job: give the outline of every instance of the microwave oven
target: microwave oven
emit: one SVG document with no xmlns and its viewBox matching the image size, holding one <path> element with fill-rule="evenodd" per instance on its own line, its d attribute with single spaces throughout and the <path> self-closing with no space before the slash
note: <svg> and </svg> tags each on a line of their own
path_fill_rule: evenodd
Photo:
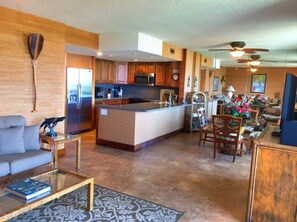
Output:
<svg viewBox="0 0 297 222">
<path fill-rule="evenodd" d="M 155 74 L 153 73 L 135 73 L 134 78 L 134 85 L 139 85 L 150 86 L 154 86 L 155 84 Z"/>
</svg>

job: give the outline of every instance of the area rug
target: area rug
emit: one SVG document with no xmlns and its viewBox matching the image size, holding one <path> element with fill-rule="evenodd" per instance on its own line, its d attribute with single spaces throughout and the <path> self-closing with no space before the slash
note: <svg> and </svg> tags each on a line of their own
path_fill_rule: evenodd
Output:
<svg viewBox="0 0 297 222">
<path fill-rule="evenodd" d="M 50 202 L 16 217 L 8 221 L 11 222 L 56 222 L 70 221 L 73 222 L 79 222 L 83 221 L 92 222 L 137 222 L 175 222 L 179 220 L 184 213 L 149 201 L 148 201 L 111 190 L 95 184 L 94 189 L 94 209 L 90 212 L 85 210 L 87 205 L 87 189 L 84 187 L 65 195 L 58 199 Z"/>
</svg>

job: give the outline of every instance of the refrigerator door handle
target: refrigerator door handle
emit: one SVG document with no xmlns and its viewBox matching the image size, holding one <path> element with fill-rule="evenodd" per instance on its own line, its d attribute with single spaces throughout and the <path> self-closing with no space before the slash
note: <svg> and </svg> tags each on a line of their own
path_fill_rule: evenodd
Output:
<svg viewBox="0 0 297 222">
<path fill-rule="evenodd" d="M 79 100 L 77 101 L 79 101 L 78 105 L 79 103 L 78 109 L 81 109 L 82 103 L 82 89 L 81 84 L 78 84 L 79 90 Z"/>
<path fill-rule="evenodd" d="M 80 107 L 80 88 L 78 83 L 77 86 L 77 94 L 76 107 L 78 110 Z"/>
</svg>

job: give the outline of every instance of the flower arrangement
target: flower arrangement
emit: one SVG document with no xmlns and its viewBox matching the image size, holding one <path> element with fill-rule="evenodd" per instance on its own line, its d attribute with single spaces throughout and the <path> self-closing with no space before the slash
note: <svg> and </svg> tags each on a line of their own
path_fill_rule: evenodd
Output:
<svg viewBox="0 0 297 222">
<path fill-rule="evenodd" d="M 268 102 L 267 101 L 265 98 L 261 97 L 261 96 L 260 94 L 256 94 L 256 95 L 254 99 L 250 98 L 248 98 L 248 101 L 250 101 L 249 103 L 253 105 L 262 106 L 266 106 L 264 105 Z"/>
<path fill-rule="evenodd" d="M 240 117 L 245 116 L 248 118 L 250 117 L 250 105 L 248 102 L 244 102 L 239 98 L 235 97 L 235 98 L 230 100 L 230 102 L 225 105 L 224 109 L 224 113 L 227 114 L 232 115 L 236 117 Z"/>
</svg>

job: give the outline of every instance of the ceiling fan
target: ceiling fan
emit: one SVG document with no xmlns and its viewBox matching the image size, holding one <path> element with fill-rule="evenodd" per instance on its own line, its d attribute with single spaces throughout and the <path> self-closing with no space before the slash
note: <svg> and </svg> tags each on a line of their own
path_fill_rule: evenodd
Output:
<svg viewBox="0 0 297 222">
<path fill-rule="evenodd" d="M 233 48 L 231 49 L 209 49 L 209 51 L 230 51 L 231 55 L 236 58 L 240 57 L 245 53 L 251 54 L 257 52 L 266 52 L 270 51 L 268 49 L 256 48 L 244 48 L 245 44 L 246 46 L 245 42 L 241 41 L 234 41 L 236 42 L 231 42 L 230 45 Z"/>
<path fill-rule="evenodd" d="M 246 59 L 238 59 L 237 62 L 240 63 L 247 63 L 249 65 L 253 66 L 257 66 L 262 62 L 279 62 L 277 61 L 269 60 L 265 60 L 261 59 L 261 56 L 259 55 L 251 55 L 250 58 Z"/>
</svg>

